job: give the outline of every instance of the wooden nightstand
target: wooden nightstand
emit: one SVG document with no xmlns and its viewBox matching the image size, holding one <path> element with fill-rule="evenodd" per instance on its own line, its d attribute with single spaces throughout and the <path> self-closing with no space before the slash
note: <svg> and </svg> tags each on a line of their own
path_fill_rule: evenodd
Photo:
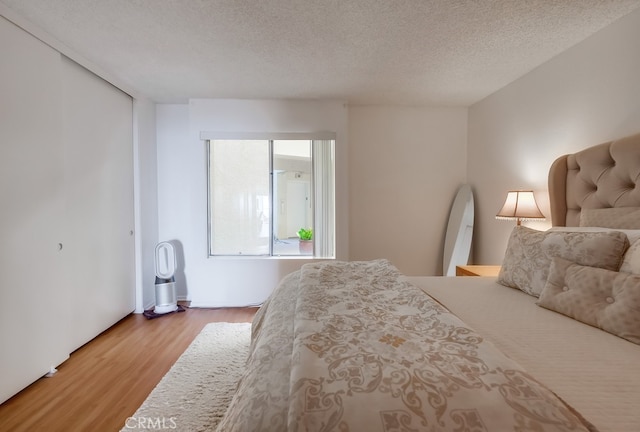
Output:
<svg viewBox="0 0 640 432">
<path fill-rule="evenodd" d="M 456 266 L 456 276 L 480 276 L 497 277 L 499 273 L 501 266 L 497 265 L 467 265 L 463 266 Z"/>
</svg>

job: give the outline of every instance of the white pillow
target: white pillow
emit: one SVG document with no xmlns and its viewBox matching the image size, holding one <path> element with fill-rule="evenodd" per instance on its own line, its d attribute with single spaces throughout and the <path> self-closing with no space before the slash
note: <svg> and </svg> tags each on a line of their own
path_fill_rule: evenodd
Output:
<svg viewBox="0 0 640 432">
<path fill-rule="evenodd" d="M 579 226 L 590 226 L 611 228 L 640 229 L 640 207 L 615 207 L 611 208 L 581 209 Z"/>
<path fill-rule="evenodd" d="M 579 265 L 560 258 L 554 258 L 546 285 L 539 298 L 538 305 L 565 315 L 626 339 L 640 345 L 640 275 L 636 275 Z"/>
</svg>

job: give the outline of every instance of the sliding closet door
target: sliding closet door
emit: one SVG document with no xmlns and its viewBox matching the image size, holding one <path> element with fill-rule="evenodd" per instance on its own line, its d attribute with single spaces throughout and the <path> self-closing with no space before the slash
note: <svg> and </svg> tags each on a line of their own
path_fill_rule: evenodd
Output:
<svg viewBox="0 0 640 432">
<path fill-rule="evenodd" d="M 64 341 L 67 333 L 68 298 L 67 285 L 64 279 L 64 249 L 60 250 L 59 244 L 63 243 L 63 221 L 64 183 L 62 166 L 64 162 L 60 108 L 60 58 L 59 54 L 0 17 L 0 304 L 2 308 L 0 315 L 0 403 L 5 400 L 65 360 L 69 352 Z"/>
<path fill-rule="evenodd" d="M 65 246 L 71 290 L 72 350 L 85 343 L 135 309 L 133 181 L 133 141 L 132 98 L 64 56 L 62 66 L 63 79 L 65 130 L 66 231 L 68 239 Z"/>
</svg>

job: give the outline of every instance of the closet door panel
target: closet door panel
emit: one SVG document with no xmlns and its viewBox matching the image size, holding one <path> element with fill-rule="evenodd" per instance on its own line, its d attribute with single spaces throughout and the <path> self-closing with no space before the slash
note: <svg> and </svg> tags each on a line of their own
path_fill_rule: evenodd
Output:
<svg viewBox="0 0 640 432">
<path fill-rule="evenodd" d="M 66 230 L 69 241 L 65 250 L 68 257 L 68 271 L 72 288 L 72 350 L 85 343 L 134 310 L 135 306 L 134 222 L 133 171 L 133 143 L 132 98 L 110 84 L 63 56 L 63 78 L 65 129 Z"/>
<path fill-rule="evenodd" d="M 65 340 L 68 329 L 68 301 L 67 284 L 64 279 L 64 249 L 59 250 L 59 244 L 64 244 L 63 227 L 64 180 L 63 175 L 63 144 L 61 139 L 60 90 L 60 57 L 58 53 L 29 35 L 0 16 L 0 296 L 2 307 L 0 317 L 0 402 L 4 401 L 68 358 Z"/>
</svg>

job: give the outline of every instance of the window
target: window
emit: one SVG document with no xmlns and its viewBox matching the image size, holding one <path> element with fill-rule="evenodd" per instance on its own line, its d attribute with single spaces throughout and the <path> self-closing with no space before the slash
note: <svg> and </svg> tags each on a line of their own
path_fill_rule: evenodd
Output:
<svg viewBox="0 0 640 432">
<path fill-rule="evenodd" d="M 317 139 L 300 134 L 287 134 L 263 138 L 254 136 L 234 138 L 225 137 L 208 139 L 209 223 L 209 256 L 301 256 L 333 258 L 335 254 L 334 212 L 334 139 Z M 301 229 L 313 232 L 312 241 L 302 241 L 298 234 Z"/>
</svg>

